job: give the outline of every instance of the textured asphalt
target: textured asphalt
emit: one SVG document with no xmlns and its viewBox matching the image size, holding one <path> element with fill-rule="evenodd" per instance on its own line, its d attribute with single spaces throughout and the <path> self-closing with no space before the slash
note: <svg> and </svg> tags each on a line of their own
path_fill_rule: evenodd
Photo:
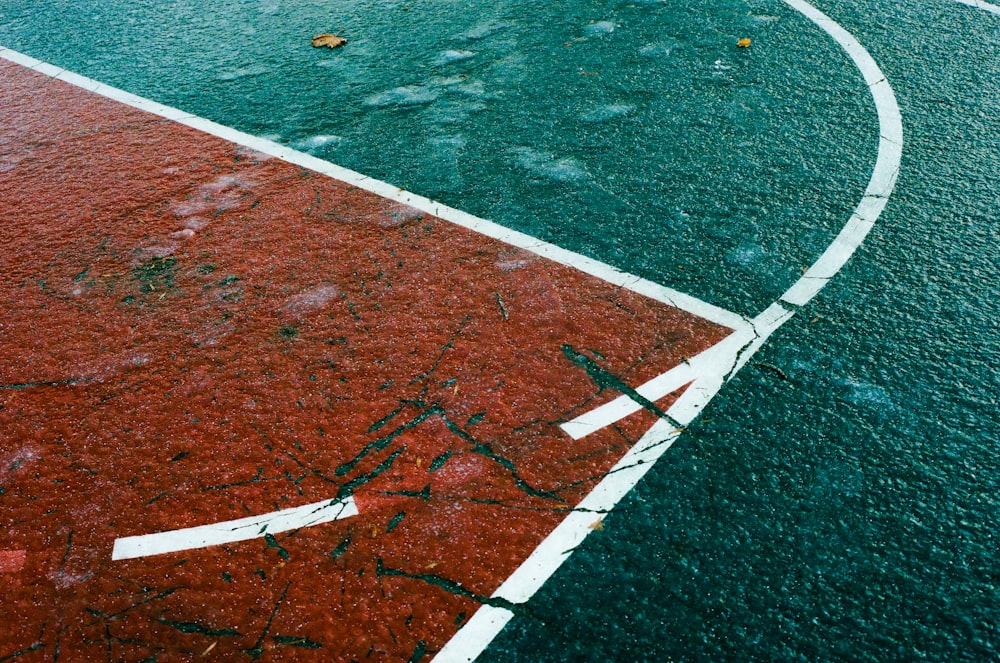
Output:
<svg viewBox="0 0 1000 663">
<path fill-rule="evenodd" d="M 869 50 L 900 101 L 906 141 L 897 186 L 876 227 L 846 268 L 738 374 L 631 494 L 512 622 L 480 659 L 500 661 L 766 660 L 991 660 L 1000 656 L 998 556 L 998 304 L 1000 217 L 1000 16 L 986 8 L 942 0 L 934 2 L 815 2 Z M 667 3 L 486 3 L 459 8 L 445 3 L 308 3 L 294 7 L 268 0 L 201 7 L 193 3 L 82 3 L 71 16 L 56 2 L 7 2 L 0 11 L 0 44 L 244 131 L 268 136 L 750 316 L 776 297 L 829 241 L 861 197 L 874 157 L 878 129 L 867 88 L 838 46 L 798 14 L 779 2 Z M 350 39 L 343 51 L 313 52 L 308 35 L 338 29 Z M 741 36 L 754 39 L 750 50 L 734 48 Z"/>
</svg>

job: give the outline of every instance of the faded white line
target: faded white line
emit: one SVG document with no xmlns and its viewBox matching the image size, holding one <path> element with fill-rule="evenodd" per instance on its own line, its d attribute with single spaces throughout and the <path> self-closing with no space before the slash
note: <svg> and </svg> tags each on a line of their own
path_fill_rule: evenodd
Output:
<svg viewBox="0 0 1000 663">
<path fill-rule="evenodd" d="M 828 33 L 849 54 L 869 85 L 879 119 L 880 141 L 875 165 L 863 198 L 831 246 L 781 298 L 740 329 L 703 354 L 704 365 L 698 365 L 693 381 L 666 412 L 672 421 L 684 427 L 700 414 L 726 381 L 731 379 L 784 323 L 793 317 L 795 309 L 811 300 L 852 255 L 880 215 L 894 187 L 900 165 L 903 141 L 902 123 L 896 98 L 882 71 L 857 40 L 827 16 L 802 0 L 783 0 Z M 637 483 L 679 436 L 681 431 L 665 419 L 658 420 L 585 499 L 556 528 L 492 596 L 516 603 L 526 603 L 592 531 L 591 526 L 598 515 L 611 510 Z M 477 658 L 514 615 L 509 609 L 482 606 L 434 658 L 435 663 L 469 662 Z M 585 415 L 575 434 L 586 434 L 582 425 L 592 429 L 604 419 L 616 416 L 630 407 L 617 400 L 598 415 L 593 411 Z M 667 389 L 686 372 L 677 366 L 651 382 L 661 381 L 661 389 Z"/>
<path fill-rule="evenodd" d="M 115 539 L 112 555 L 114 561 L 162 554 L 243 541 L 291 530 L 312 526 L 358 515 L 358 509 L 352 497 L 341 500 L 333 499 L 278 511 L 266 514 L 212 524 L 143 535 Z"/>
<path fill-rule="evenodd" d="M 688 312 L 717 324 L 734 329 L 743 328 L 746 323 L 743 316 L 665 286 L 622 271 L 612 266 L 543 241 L 391 185 L 269 140 L 247 134 L 211 121 L 107 85 L 0 46 L 0 57 L 103 96 L 150 113 L 202 131 L 240 145 L 323 174 L 471 230 L 570 267 L 615 285 Z"/>
<path fill-rule="evenodd" d="M 965 5 L 983 10 L 1000 16 L 1000 6 L 976 0 L 953 0 L 956 2 Z"/>
</svg>

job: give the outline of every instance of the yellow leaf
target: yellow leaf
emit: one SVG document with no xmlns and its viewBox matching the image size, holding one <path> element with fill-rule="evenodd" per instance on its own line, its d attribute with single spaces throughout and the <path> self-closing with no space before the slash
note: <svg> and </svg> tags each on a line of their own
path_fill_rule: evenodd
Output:
<svg viewBox="0 0 1000 663">
<path fill-rule="evenodd" d="M 751 46 L 751 39 L 747 38 L 743 38 L 737 41 L 737 46 L 741 48 L 747 48 Z"/>
<path fill-rule="evenodd" d="M 325 46 L 331 48 L 336 48 L 342 46 L 347 43 L 347 39 L 337 35 L 331 34 L 322 34 L 312 37 L 312 46 L 317 48 Z"/>
</svg>

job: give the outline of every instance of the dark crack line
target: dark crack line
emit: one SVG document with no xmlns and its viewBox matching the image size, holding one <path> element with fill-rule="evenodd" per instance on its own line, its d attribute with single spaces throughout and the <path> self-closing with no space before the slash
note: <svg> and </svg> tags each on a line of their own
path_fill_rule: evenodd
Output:
<svg viewBox="0 0 1000 663">
<path fill-rule="evenodd" d="M 408 448 L 404 445 L 395 450 L 392 454 L 369 473 L 360 476 L 343 485 L 339 488 L 335 499 L 344 499 L 352 495 L 355 490 L 377 478 L 381 474 L 390 468 L 398 457 Z"/>
<path fill-rule="evenodd" d="M 437 357 L 429 369 L 411 380 L 409 384 L 415 384 L 430 377 L 438 368 L 448 350 L 452 348 L 455 343 L 471 320 L 471 315 L 466 315 L 458 329 L 442 347 Z"/>
<path fill-rule="evenodd" d="M 425 642 L 422 640 L 420 640 L 415 647 L 413 653 L 407 663 L 419 663 L 423 658 L 425 656 L 427 647 Z"/>
<path fill-rule="evenodd" d="M 113 639 L 110 632 L 110 623 L 105 621 L 104 626 L 104 641 L 106 645 L 107 651 L 107 659 L 108 663 L 113 663 Z"/>
<path fill-rule="evenodd" d="M 779 378 L 784 381 L 788 381 L 789 379 L 786 373 L 780 368 L 776 366 L 767 363 L 761 362 L 755 362 L 753 365 L 760 368 L 766 369 L 772 372 Z"/>
<path fill-rule="evenodd" d="M 256 473 L 251 479 L 225 484 L 218 484 L 202 488 L 202 492 L 206 492 L 218 490 L 222 490 L 234 487 L 249 485 L 266 481 L 275 480 L 272 478 L 262 478 L 263 468 L 258 468 Z"/>
<path fill-rule="evenodd" d="M 751 330 L 754 334 L 753 338 L 749 339 L 745 344 L 740 347 L 735 356 L 735 358 L 730 369 L 723 378 L 723 383 L 729 382 L 735 374 L 741 364 L 741 359 L 752 347 L 756 341 L 760 339 L 760 335 L 756 328 L 751 326 Z"/>
<path fill-rule="evenodd" d="M 495 296 L 502 318 L 505 322 L 509 320 L 509 313 L 504 301 L 499 293 L 496 293 Z"/>
<path fill-rule="evenodd" d="M 494 500 L 478 498 L 469 498 L 451 495 L 440 495 L 437 499 L 460 501 L 467 501 L 471 503 L 489 505 L 511 510 L 520 511 L 569 514 L 571 513 L 583 513 L 606 514 L 611 513 L 611 509 L 596 509 L 576 507 L 546 507 L 528 506 L 520 504 L 511 503 L 507 500 Z M 579 483 L 586 483 L 585 480 Z M 596 480 L 594 477 L 591 481 Z"/>
<path fill-rule="evenodd" d="M 251 649 L 245 651 L 254 660 L 260 657 L 264 652 L 262 645 L 270 630 L 277 613 L 281 605 L 285 599 L 292 583 L 288 582 L 280 597 L 279 597 L 259 638 Z"/>
<path fill-rule="evenodd" d="M 288 561 L 290 559 L 290 555 L 286 549 L 278 543 L 273 534 L 265 533 L 264 538 L 267 548 L 274 548 L 281 559 Z"/>
<path fill-rule="evenodd" d="M 327 476 L 321 472 L 307 465 L 297 458 L 290 452 L 286 450 L 284 454 L 292 460 L 308 473 L 326 482 L 339 486 L 342 483 L 338 480 Z"/>
<path fill-rule="evenodd" d="M 330 557 L 335 560 L 342 556 L 347 550 L 351 543 L 352 538 L 349 532 L 347 536 L 344 540 L 342 540 L 338 546 L 330 553 Z"/>
<path fill-rule="evenodd" d="M 18 651 L 0 657 L 0 663 L 14 659 L 42 648 L 46 645 L 41 641 L 40 636 L 39 640 L 28 647 Z"/>
<path fill-rule="evenodd" d="M 597 364 L 594 360 L 585 354 L 578 352 L 570 344 L 563 344 L 562 350 L 564 354 L 570 361 L 583 369 L 600 389 L 611 388 L 627 396 L 649 412 L 677 427 L 682 426 L 653 402 L 646 398 L 615 375 Z"/>
<path fill-rule="evenodd" d="M 450 593 L 471 599 L 481 604 L 506 609 L 512 612 L 517 612 L 521 606 L 506 599 L 480 595 L 466 588 L 458 582 L 445 578 L 436 574 L 413 574 L 400 569 L 385 567 L 381 557 L 377 557 L 376 577 L 401 577 L 421 581 L 440 588 Z"/>
<path fill-rule="evenodd" d="M 420 403 L 426 410 L 386 435 L 371 442 L 361 449 L 353 459 L 338 466 L 334 473 L 339 477 L 353 470 L 362 460 L 373 452 L 383 450 L 404 433 L 413 429 L 434 416 L 440 416 L 448 429 L 470 445 L 472 452 L 486 457 L 502 466 L 510 475 L 516 486 L 529 496 L 559 501 L 565 503 L 564 499 L 552 492 L 535 488 L 518 473 L 515 463 L 497 453 L 488 445 L 476 439 L 446 415 L 444 410 L 438 403 L 427 407 L 425 403 Z M 381 474 L 390 468 L 407 447 L 404 445 L 397 449 L 387 458 L 371 471 L 342 484 L 337 480 L 307 465 L 288 451 L 283 452 L 303 469 L 327 482 L 339 486 L 335 499 L 343 499 L 352 495 L 357 489 L 374 480 Z M 401 496 L 429 499 L 429 486 L 418 492 L 409 491 L 399 492 Z M 433 459 L 431 471 L 438 469 L 450 458 L 450 454 Z M 416 403 L 405 403 L 411 405 L 419 405 Z"/>
<path fill-rule="evenodd" d="M 343 476 L 352 470 L 369 454 L 374 451 L 381 451 L 391 444 L 396 438 L 419 425 L 434 415 L 443 414 L 443 409 L 438 405 L 433 405 L 422 413 L 398 427 L 386 435 L 371 442 L 361 449 L 353 459 L 338 466 L 335 470 L 335 476 Z"/>
<path fill-rule="evenodd" d="M 13 383 L 0 385 L 0 390 L 14 390 L 44 387 L 73 386 L 73 385 L 90 383 L 96 381 L 92 378 L 75 378 L 61 381 L 41 381 L 35 382 Z"/>
<path fill-rule="evenodd" d="M 166 625 L 188 634 L 195 633 L 208 636 L 219 637 L 223 636 L 242 637 L 243 634 L 233 629 L 214 629 L 206 627 L 196 622 L 179 622 L 160 617 L 156 620 L 162 624 Z"/>
<path fill-rule="evenodd" d="M 538 489 L 532 486 L 520 476 L 514 463 L 493 451 L 488 445 L 479 441 L 442 413 L 442 418 L 449 430 L 473 446 L 471 451 L 484 456 L 498 463 L 508 471 L 518 488 L 531 496 L 560 501 L 564 501 L 562 498 L 551 492 Z"/>
<path fill-rule="evenodd" d="M 394 491 L 377 491 L 381 494 L 387 496 L 395 496 L 417 498 L 426 501 L 430 501 L 431 496 L 430 493 L 431 484 L 427 484 L 424 488 L 419 491 L 404 490 Z"/>
<path fill-rule="evenodd" d="M 322 644 L 305 637 L 297 636 L 290 636 L 276 635 L 271 638 L 279 645 L 299 647 L 310 649 L 322 649 Z"/>
<path fill-rule="evenodd" d="M 101 620 L 112 620 L 124 615 L 134 609 L 144 605 L 171 595 L 177 591 L 184 588 L 176 587 L 159 592 L 153 596 L 144 599 L 131 605 L 128 607 L 113 613 L 100 613 Z M 98 619 L 91 623 L 97 623 Z"/>
<path fill-rule="evenodd" d="M 367 432 L 370 434 L 376 432 L 382 428 L 390 421 L 399 414 L 406 408 L 406 404 L 404 403 L 384 417 L 370 426 Z"/>
<path fill-rule="evenodd" d="M 63 555 L 61 559 L 59 567 L 57 571 L 57 578 L 63 578 L 64 569 L 72 546 L 73 532 L 75 532 L 71 529 L 68 534 L 66 544 Z"/>
</svg>

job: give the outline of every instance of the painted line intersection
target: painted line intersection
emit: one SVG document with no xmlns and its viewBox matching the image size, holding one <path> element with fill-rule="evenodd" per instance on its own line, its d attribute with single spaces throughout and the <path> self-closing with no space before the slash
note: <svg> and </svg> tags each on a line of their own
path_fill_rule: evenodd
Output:
<svg viewBox="0 0 1000 663">
<path fill-rule="evenodd" d="M 26 143 L 4 146 L 4 168 L 33 182 L 54 181 L 59 192 L 23 195 L 24 186 L 3 191 L 25 220 L 37 206 L 45 218 L 4 239 L 15 256 L 3 297 L 12 304 L 14 348 L 47 334 L 83 340 L 25 353 L 5 369 L 1 418 L 16 417 L 14 469 L 35 467 L 34 482 L 18 483 L 16 496 L 31 504 L 15 521 L 37 526 L 6 553 L 38 581 L 18 589 L 18 642 L 42 642 L 44 607 L 93 617 L 85 628 L 56 625 L 62 651 L 115 650 L 127 658 L 145 651 L 244 651 L 254 654 L 296 646 L 295 656 L 420 658 L 440 650 L 436 660 L 471 660 L 634 484 L 719 390 L 797 309 L 810 301 L 856 250 L 884 208 L 898 173 L 903 133 L 893 92 L 869 54 L 841 27 L 805 2 L 786 0 L 844 47 L 868 83 L 879 117 L 879 153 L 866 195 L 832 245 L 776 303 L 751 320 L 338 167 L 111 88 L 2 49 L 0 57 L 230 142 L 224 143 L 62 88 L 54 110 L 76 121 L 59 127 L 23 105 L 9 119 Z M 260 540 L 119 561 L 110 569 L 109 541 L 172 540 L 253 523 Z M 321 504 L 359 515 L 316 527 L 295 519 Z M 5 94 L 48 84 L 4 64 Z M 35 518 L 46 481 L 71 488 Z M 340 592 L 313 593 L 317 571 Z M 46 439 L 63 445 L 63 462 L 46 454 Z M 217 388 L 228 374 L 239 379 L 239 394 Z M 65 540 L 60 559 L 39 541 Z M 95 151 L 83 143 L 97 134 L 110 148 Z M 218 602 L 236 592 L 252 608 Z M 162 396 L 165 408 L 150 408 L 150 395 Z M 110 218 L 111 229 L 82 236 Z"/>
<path fill-rule="evenodd" d="M 618 396 L 613 384 L 643 384 L 724 340 L 733 329 L 342 182 L 127 106 L 15 64 L 3 64 L 5 160 L 16 164 L 0 183 L 5 206 L 4 346 L 19 349 L 3 366 L 3 427 L 23 458 L 6 498 L 11 543 L 27 551 L 24 571 L 36 579 L 19 587 L 12 603 L 24 631 L 44 630 L 53 614 L 88 616 L 82 625 L 59 620 L 61 651 L 82 657 L 110 647 L 115 657 L 138 658 L 160 651 L 196 654 L 213 645 L 215 655 L 300 645 L 296 655 L 340 659 L 377 655 L 402 659 L 439 649 L 522 566 L 545 537 L 576 517 L 595 523 L 601 511 L 578 505 L 655 425 L 685 385 L 655 395 L 647 405 L 575 441 L 558 426 Z"/>
</svg>

